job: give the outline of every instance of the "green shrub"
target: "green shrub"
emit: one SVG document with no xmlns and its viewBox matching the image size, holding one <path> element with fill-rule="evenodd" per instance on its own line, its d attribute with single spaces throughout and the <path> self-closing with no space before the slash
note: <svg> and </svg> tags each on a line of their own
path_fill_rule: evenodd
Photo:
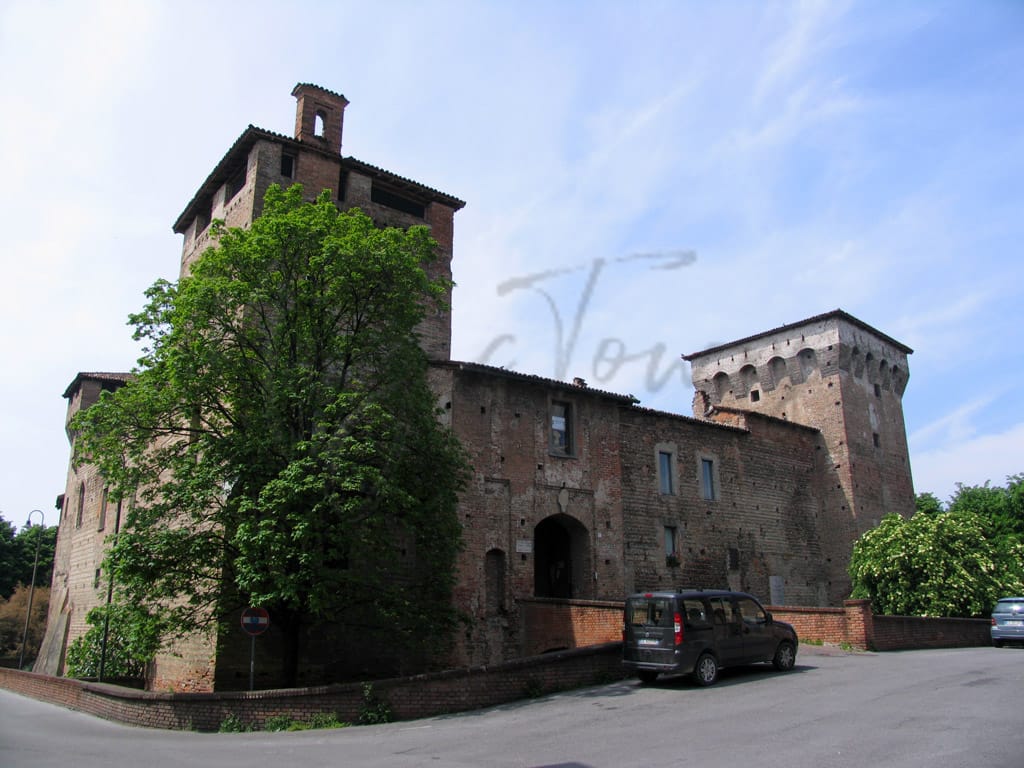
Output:
<svg viewBox="0 0 1024 768">
<path fill-rule="evenodd" d="M 366 683 L 363 687 L 363 701 L 359 713 L 357 721 L 360 725 L 366 725 L 387 723 L 393 721 L 393 713 L 387 702 L 380 699 L 374 694 L 372 684 Z"/>
<path fill-rule="evenodd" d="M 222 733 L 234 733 L 249 732 L 253 730 L 251 725 L 242 721 L 239 717 L 234 714 L 228 714 L 221 722 L 219 726 L 218 731 Z"/>
</svg>

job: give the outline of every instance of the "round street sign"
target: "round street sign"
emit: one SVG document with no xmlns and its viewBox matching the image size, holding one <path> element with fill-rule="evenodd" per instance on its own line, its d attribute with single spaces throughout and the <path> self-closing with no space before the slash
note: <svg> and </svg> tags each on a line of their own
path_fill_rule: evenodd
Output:
<svg viewBox="0 0 1024 768">
<path fill-rule="evenodd" d="M 248 634 L 254 637 L 261 634 L 267 630 L 270 624 L 269 614 L 266 609 L 259 607 L 248 607 L 243 610 L 241 616 L 241 628 Z"/>
</svg>

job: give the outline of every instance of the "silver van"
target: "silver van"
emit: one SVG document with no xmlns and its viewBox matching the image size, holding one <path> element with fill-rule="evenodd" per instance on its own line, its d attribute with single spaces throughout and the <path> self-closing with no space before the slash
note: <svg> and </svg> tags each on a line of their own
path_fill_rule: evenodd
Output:
<svg viewBox="0 0 1024 768">
<path fill-rule="evenodd" d="M 797 634 L 791 625 L 774 619 L 754 597 L 745 593 L 722 590 L 682 590 L 638 593 L 628 596 L 625 603 L 623 641 L 623 664 L 645 683 L 653 682 L 661 674 L 689 674 L 698 685 L 705 686 L 715 683 L 720 668 L 769 661 L 780 671 L 794 668 L 798 644 Z"/>
</svg>

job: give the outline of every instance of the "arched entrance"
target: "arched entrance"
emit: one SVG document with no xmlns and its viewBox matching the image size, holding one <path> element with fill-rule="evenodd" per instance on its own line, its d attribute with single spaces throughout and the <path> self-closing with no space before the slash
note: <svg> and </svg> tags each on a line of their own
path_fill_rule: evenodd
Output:
<svg viewBox="0 0 1024 768">
<path fill-rule="evenodd" d="M 535 564 L 534 595 L 538 597 L 565 598 L 585 597 L 587 582 L 585 577 L 589 570 L 589 550 L 587 529 L 576 519 L 564 514 L 558 514 L 546 518 L 537 525 L 534 531 L 534 560 Z"/>
</svg>

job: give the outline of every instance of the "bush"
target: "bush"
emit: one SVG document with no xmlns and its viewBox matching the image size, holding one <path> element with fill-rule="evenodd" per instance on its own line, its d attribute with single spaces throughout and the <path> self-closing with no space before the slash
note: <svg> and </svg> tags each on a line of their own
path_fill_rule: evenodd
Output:
<svg viewBox="0 0 1024 768">
<path fill-rule="evenodd" d="M 251 725 L 242 721 L 239 717 L 234 714 L 228 714 L 221 722 L 218 731 L 222 733 L 234 733 L 249 732 L 253 730 Z"/>
<path fill-rule="evenodd" d="M 360 709 L 357 722 L 361 725 L 381 724 L 393 721 L 393 713 L 387 702 L 380 699 L 374 694 L 372 684 L 366 683 L 363 687 L 363 702 Z"/>
</svg>

